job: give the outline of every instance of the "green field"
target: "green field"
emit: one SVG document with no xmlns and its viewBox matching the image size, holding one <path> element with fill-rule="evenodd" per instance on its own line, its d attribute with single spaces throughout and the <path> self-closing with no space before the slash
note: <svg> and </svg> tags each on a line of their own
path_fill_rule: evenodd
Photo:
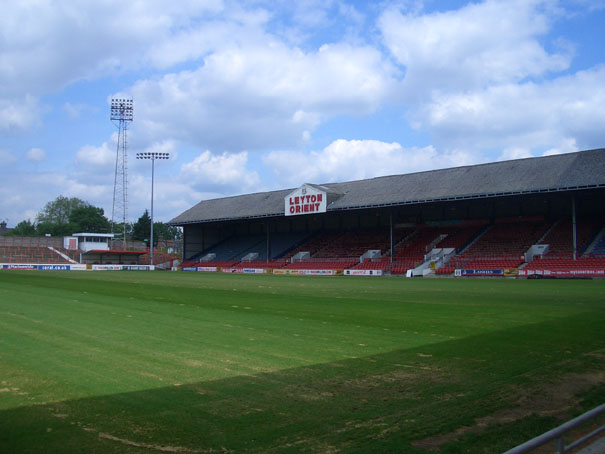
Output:
<svg viewBox="0 0 605 454">
<path fill-rule="evenodd" d="M 115 453 L 171 452 L 186 453 L 245 452 L 269 453 L 308 452 L 499 453 L 605 401 L 605 281 L 553 281 L 259 276 L 156 272 L 44 272 L 0 271 L 0 452 Z"/>
</svg>

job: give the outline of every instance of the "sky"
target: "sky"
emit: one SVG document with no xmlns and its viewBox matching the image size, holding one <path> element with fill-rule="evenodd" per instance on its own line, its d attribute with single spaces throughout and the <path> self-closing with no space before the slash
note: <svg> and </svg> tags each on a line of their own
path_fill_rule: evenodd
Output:
<svg viewBox="0 0 605 454">
<path fill-rule="evenodd" d="M 248 193 L 297 187 L 306 182 L 320 184 L 605 147 L 605 0 L 500 0 L 474 1 L 440 0 L 358 1 L 332 0 L 133 0 L 4 0 L 0 20 L 0 219 L 12 227 L 24 220 L 33 220 L 46 203 L 59 196 L 77 197 L 103 209 L 111 220 L 118 128 L 110 119 L 110 100 L 122 97 L 133 98 L 134 118 L 128 129 L 128 219 L 135 222 L 151 204 L 151 162 L 135 159 L 137 152 L 160 151 L 170 153 L 170 159 L 155 162 L 154 218 L 165 223 L 202 200 Z"/>
</svg>

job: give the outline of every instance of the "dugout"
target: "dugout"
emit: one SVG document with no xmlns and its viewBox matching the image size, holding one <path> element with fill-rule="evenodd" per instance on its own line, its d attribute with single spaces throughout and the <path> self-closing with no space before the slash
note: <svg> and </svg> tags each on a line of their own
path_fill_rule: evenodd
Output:
<svg viewBox="0 0 605 454">
<path fill-rule="evenodd" d="M 113 250 L 98 250 L 92 249 L 81 253 L 80 257 L 81 257 L 80 263 L 89 264 L 109 264 L 116 265 L 120 264 L 133 265 L 140 265 L 140 257 L 149 253 L 146 251 L 135 251 Z"/>
</svg>

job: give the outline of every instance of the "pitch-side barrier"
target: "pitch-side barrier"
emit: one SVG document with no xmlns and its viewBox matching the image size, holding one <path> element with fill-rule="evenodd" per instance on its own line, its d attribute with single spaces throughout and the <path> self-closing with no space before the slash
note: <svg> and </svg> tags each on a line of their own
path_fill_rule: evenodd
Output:
<svg viewBox="0 0 605 454">
<path fill-rule="evenodd" d="M 32 264 L 0 263 L 0 270 L 27 270 L 50 271 L 54 270 L 67 271 L 84 271 L 88 270 L 105 271 L 145 271 L 154 270 L 156 266 L 150 265 L 110 265 L 112 264 L 100 265 L 74 264 Z"/>
</svg>

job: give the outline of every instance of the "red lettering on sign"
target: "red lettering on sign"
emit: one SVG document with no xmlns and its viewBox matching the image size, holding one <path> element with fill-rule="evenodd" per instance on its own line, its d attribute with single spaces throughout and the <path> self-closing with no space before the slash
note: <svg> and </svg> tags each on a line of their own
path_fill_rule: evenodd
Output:
<svg viewBox="0 0 605 454">
<path fill-rule="evenodd" d="M 317 200 L 318 202 L 322 202 L 322 196 L 324 195 L 320 194 L 317 194 Z"/>
<path fill-rule="evenodd" d="M 298 213 L 302 212 L 301 211 L 301 208 L 298 204 L 295 208 L 295 212 Z"/>
<path fill-rule="evenodd" d="M 315 204 L 316 210 L 317 211 L 319 211 L 319 208 L 320 204 L 318 203 Z"/>
<path fill-rule="evenodd" d="M 295 210 L 295 207 L 294 206 L 290 206 L 290 209 L 289 210 L 291 214 L 294 214 Z"/>
<path fill-rule="evenodd" d="M 310 199 L 312 203 L 315 203 L 317 198 L 315 194 L 313 194 L 312 196 L 311 194 L 311 199 Z"/>
</svg>

